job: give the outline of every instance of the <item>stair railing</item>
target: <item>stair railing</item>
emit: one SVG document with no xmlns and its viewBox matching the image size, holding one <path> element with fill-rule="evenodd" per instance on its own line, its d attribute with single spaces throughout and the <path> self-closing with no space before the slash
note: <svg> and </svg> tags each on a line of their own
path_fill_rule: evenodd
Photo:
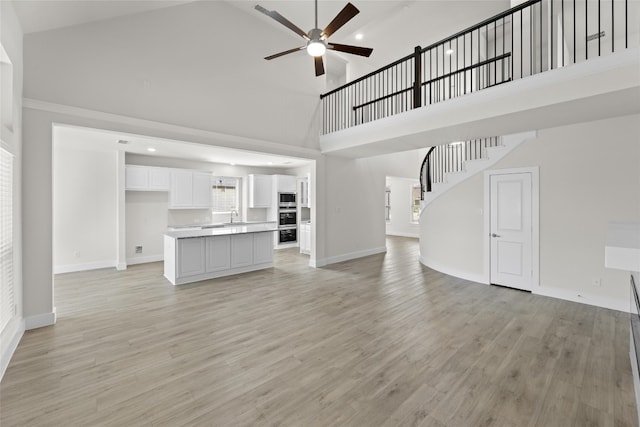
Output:
<svg viewBox="0 0 640 427">
<path fill-rule="evenodd" d="M 638 46 L 640 23 L 635 17 L 640 13 L 640 2 L 623 0 L 529 0 L 424 48 L 416 46 L 413 52 L 379 69 L 320 96 L 322 105 L 322 133 L 327 134 L 467 94 L 571 64 L 625 49 Z"/>
<path fill-rule="evenodd" d="M 421 200 L 424 200 L 425 194 L 433 191 L 433 184 L 446 182 L 446 173 L 452 173 L 459 172 L 464 170 L 464 164 L 466 161 L 475 160 L 486 158 L 486 149 L 492 147 L 496 147 L 500 145 L 500 141 L 498 137 L 489 137 L 470 140 L 469 141 L 457 142 L 431 147 L 424 159 L 420 169 Z"/>
</svg>

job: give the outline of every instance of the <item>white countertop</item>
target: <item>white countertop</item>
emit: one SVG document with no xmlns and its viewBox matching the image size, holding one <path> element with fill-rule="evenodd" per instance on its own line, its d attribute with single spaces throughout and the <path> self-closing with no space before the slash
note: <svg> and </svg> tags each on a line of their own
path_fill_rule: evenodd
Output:
<svg viewBox="0 0 640 427">
<path fill-rule="evenodd" d="M 605 267 L 629 271 L 640 271 L 640 222 L 609 222 L 605 250 Z"/>
<path fill-rule="evenodd" d="M 277 231 L 279 226 L 274 222 L 266 223 L 246 224 L 235 226 L 228 225 L 223 227 L 214 228 L 196 229 L 191 228 L 166 232 L 165 235 L 172 238 L 188 238 L 212 236 L 217 236 L 252 233 L 268 232 Z"/>
</svg>

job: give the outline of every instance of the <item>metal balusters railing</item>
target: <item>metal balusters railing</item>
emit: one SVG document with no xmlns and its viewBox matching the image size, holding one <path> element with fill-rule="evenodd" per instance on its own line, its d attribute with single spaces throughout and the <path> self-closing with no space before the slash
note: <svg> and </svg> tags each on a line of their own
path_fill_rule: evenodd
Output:
<svg viewBox="0 0 640 427">
<path fill-rule="evenodd" d="M 353 81 L 321 96 L 323 116 L 322 133 L 326 134 L 436 103 L 588 59 L 638 45 L 640 3 L 627 0 L 530 0 L 440 41 L 424 48 L 417 46 L 412 53 L 378 70 Z"/>
<path fill-rule="evenodd" d="M 490 147 L 495 147 L 499 146 L 500 142 L 498 137 L 491 137 L 487 138 L 482 138 L 431 147 L 422 163 L 420 171 L 420 181 L 422 192 L 422 201 L 426 192 L 432 192 L 432 184 L 445 182 L 447 173 L 453 173 L 463 171 L 465 161 L 481 159 L 486 157 L 486 149 Z"/>
</svg>

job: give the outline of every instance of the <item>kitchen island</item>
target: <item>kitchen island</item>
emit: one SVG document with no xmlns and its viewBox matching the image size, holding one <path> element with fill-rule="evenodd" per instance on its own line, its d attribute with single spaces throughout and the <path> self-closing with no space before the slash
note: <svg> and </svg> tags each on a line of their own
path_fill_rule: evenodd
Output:
<svg viewBox="0 0 640 427">
<path fill-rule="evenodd" d="M 169 231 L 164 234 L 164 276 L 174 285 L 178 285 L 273 267 L 273 246 L 274 238 L 272 233 L 278 230 L 277 223 L 258 223 Z"/>
</svg>

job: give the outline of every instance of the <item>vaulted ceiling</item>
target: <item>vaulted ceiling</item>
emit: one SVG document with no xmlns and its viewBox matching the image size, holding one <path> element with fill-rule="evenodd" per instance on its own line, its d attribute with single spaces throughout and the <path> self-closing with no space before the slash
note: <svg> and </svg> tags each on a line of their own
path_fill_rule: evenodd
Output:
<svg viewBox="0 0 640 427">
<path fill-rule="evenodd" d="M 344 82 L 348 60 L 350 78 L 356 78 L 410 53 L 416 45 L 428 45 L 509 8 L 508 0 L 350 0 L 361 12 L 331 37 L 333 42 L 371 47 L 375 50 L 370 58 L 328 52 L 325 59 L 326 76 L 315 78 L 312 60 L 304 51 L 270 61 L 263 60 L 265 56 L 303 45 L 303 38 L 253 8 L 257 3 L 269 10 L 276 10 L 305 31 L 314 27 L 314 4 L 312 0 L 250 0 L 198 1 L 172 0 L 117 1 L 13 0 L 25 34 L 25 97 L 66 105 L 262 140 L 318 149 L 316 123 L 319 95 Z M 344 7 L 348 0 L 319 0 L 318 5 L 318 24 L 322 28 Z M 362 34 L 362 40 L 355 40 L 355 34 Z"/>
</svg>

